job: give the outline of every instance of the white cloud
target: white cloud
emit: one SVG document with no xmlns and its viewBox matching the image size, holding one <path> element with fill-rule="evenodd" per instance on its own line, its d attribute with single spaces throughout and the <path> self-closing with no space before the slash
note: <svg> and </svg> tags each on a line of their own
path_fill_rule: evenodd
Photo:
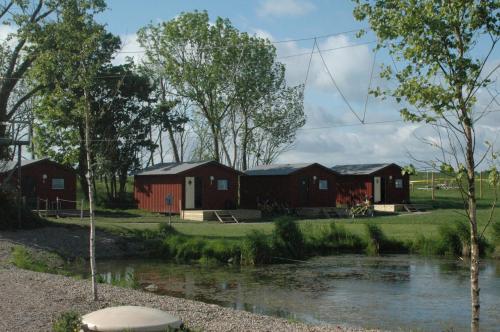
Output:
<svg viewBox="0 0 500 332">
<path fill-rule="evenodd" d="M 117 53 L 113 61 L 113 64 L 121 64 L 125 63 L 128 57 L 132 58 L 135 63 L 139 63 L 144 56 L 144 49 L 142 48 L 137 40 L 137 34 L 129 34 L 120 36 L 122 43 L 122 47 Z"/>
<path fill-rule="evenodd" d="M 316 6 L 310 2 L 306 0 L 262 0 L 257 10 L 257 14 L 262 17 L 269 16 L 277 17 L 290 16 L 299 16 L 304 15 L 314 10 Z"/>
</svg>

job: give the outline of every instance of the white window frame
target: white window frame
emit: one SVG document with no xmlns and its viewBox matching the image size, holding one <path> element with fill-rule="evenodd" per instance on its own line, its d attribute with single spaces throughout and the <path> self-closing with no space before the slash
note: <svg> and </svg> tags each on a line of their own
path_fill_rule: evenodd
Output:
<svg viewBox="0 0 500 332">
<path fill-rule="evenodd" d="M 398 189 L 403 189 L 404 187 L 403 179 L 395 179 L 395 188 Z"/>
<path fill-rule="evenodd" d="M 65 188 L 65 179 L 63 178 L 52 178 L 51 181 L 51 189 L 54 190 L 64 190 Z M 60 185 L 57 185 L 58 184 Z"/>
<path fill-rule="evenodd" d="M 320 179 L 318 183 L 318 186 L 319 190 L 328 190 L 328 180 L 324 179 Z"/>
<path fill-rule="evenodd" d="M 217 190 L 222 191 L 227 191 L 229 188 L 229 180 L 227 179 L 218 179 L 217 182 Z M 222 185 L 223 184 L 225 185 Z"/>
</svg>

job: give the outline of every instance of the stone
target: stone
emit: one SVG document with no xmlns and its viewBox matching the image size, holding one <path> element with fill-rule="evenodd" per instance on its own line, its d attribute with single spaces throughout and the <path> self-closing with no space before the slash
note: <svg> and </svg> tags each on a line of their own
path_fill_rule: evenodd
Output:
<svg viewBox="0 0 500 332">
<path fill-rule="evenodd" d="M 158 291 L 159 287 L 155 284 L 151 284 L 149 285 L 144 288 L 145 290 L 150 292 L 154 292 Z"/>
<path fill-rule="evenodd" d="M 182 326 L 181 320 L 170 314 L 160 310 L 148 307 L 134 306 L 120 306 L 116 307 L 111 307 L 103 309 L 87 314 L 82 317 L 82 323 L 89 331 L 110 332 L 120 332 L 124 331 L 143 332 L 163 332 L 169 328 L 178 329 Z"/>
</svg>

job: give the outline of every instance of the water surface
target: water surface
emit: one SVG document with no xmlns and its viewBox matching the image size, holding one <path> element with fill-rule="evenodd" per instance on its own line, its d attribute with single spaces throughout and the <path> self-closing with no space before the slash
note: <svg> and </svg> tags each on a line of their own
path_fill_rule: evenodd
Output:
<svg viewBox="0 0 500 332">
<path fill-rule="evenodd" d="M 158 286 L 158 293 L 206 302 L 248 311 L 319 324 L 328 323 L 394 330 L 443 331 L 469 331 L 469 271 L 466 263 L 459 260 L 427 258 L 402 255 L 371 257 L 356 255 L 342 255 L 316 258 L 303 263 L 283 264 L 258 267 L 232 267 L 170 264 L 157 261 L 119 260 L 98 262 L 98 270 L 107 278 L 122 278 L 133 273 L 143 288 L 153 283 Z M 484 260 L 481 264 L 481 331 L 500 331 L 500 262 Z"/>
</svg>

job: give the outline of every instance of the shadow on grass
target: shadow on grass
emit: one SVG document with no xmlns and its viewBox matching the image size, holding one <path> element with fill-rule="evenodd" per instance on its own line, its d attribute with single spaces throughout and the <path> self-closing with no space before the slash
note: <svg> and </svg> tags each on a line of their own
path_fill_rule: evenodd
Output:
<svg viewBox="0 0 500 332">
<path fill-rule="evenodd" d="M 114 210 L 98 210 L 94 213 L 97 217 L 116 218 L 137 218 L 144 217 L 144 216 L 138 213 L 133 213 L 133 212 L 118 210 L 120 211 Z"/>
</svg>

